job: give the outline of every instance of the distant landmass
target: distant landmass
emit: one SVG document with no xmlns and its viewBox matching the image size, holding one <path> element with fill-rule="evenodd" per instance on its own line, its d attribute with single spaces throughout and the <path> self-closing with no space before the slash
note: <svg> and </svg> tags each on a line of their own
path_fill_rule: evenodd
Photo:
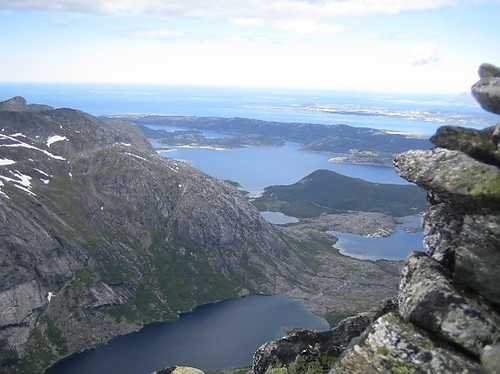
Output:
<svg viewBox="0 0 500 374">
<path fill-rule="evenodd" d="M 330 125 L 303 123 L 287 123 L 240 118 L 197 117 L 180 116 L 123 116 L 139 125 L 146 137 L 157 140 L 167 147 L 188 146 L 223 148 L 231 148 L 252 145 L 281 145 L 287 141 L 299 143 L 302 150 L 344 154 L 339 161 L 363 164 L 386 165 L 392 165 L 392 161 L 397 154 L 410 149 L 428 149 L 432 146 L 428 139 L 404 134 L 397 134 L 375 129 L 348 126 L 343 124 Z M 232 137 L 212 137 L 208 138 L 202 133 L 206 131 L 228 134 Z M 159 126 L 172 127 L 172 131 L 151 128 Z"/>
<path fill-rule="evenodd" d="M 424 190 L 414 185 L 401 185 L 381 184 L 369 182 L 360 179 L 348 177 L 329 170 L 317 170 L 294 184 L 286 186 L 273 186 L 267 187 L 261 196 L 253 200 L 253 204 L 261 210 L 278 211 L 290 216 L 301 218 L 315 217 L 325 213 L 342 213 L 354 211 L 376 212 L 398 217 L 419 213 L 427 209 L 426 194 Z"/>
</svg>

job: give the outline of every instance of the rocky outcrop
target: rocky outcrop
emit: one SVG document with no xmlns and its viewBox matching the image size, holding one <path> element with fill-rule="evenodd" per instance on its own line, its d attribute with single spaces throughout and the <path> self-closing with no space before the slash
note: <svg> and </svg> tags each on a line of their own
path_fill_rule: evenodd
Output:
<svg viewBox="0 0 500 374">
<path fill-rule="evenodd" d="M 410 151 L 397 156 L 394 165 L 402 176 L 427 190 L 431 206 L 424 216 L 423 221 L 427 254 L 417 253 L 410 255 L 403 271 L 398 298 L 398 312 L 383 316 L 376 321 L 343 353 L 331 372 L 337 373 L 358 372 L 464 372 L 473 373 L 482 371 L 495 372 L 493 358 L 500 340 L 500 291 L 497 286 L 500 279 L 500 198 L 499 125 L 481 131 L 462 128 L 441 127 L 431 139 L 437 148 L 429 151 Z M 482 65 L 481 80 L 471 88 L 475 96 L 486 109 L 497 112 L 500 95 L 495 82 L 498 75 L 490 65 Z"/>
<path fill-rule="evenodd" d="M 393 299 L 387 299 L 380 307 L 368 312 L 361 313 L 353 317 L 348 318 L 342 321 L 333 329 L 322 332 L 303 330 L 288 335 L 276 341 L 271 341 L 264 344 L 255 352 L 253 359 L 253 367 L 254 373 L 259 374 L 268 373 L 275 368 L 288 367 L 295 362 L 298 356 L 307 357 L 307 361 L 312 361 L 324 356 L 338 356 L 348 345 L 351 340 L 362 333 L 372 322 L 382 315 L 394 309 L 395 305 Z"/>
<path fill-rule="evenodd" d="M 475 98 L 484 109 L 493 113 L 500 114 L 500 68 L 488 63 L 483 63 L 480 67 L 478 72 L 481 79 L 473 85 L 471 91 Z"/>
<path fill-rule="evenodd" d="M 151 374 L 204 374 L 204 372 L 196 368 L 189 367 L 183 366 L 175 366 L 156 371 Z"/>
<path fill-rule="evenodd" d="M 427 190 L 430 207 L 423 217 L 424 241 L 428 253 L 413 253 L 408 257 L 402 273 L 396 308 L 374 319 L 362 333 L 351 341 L 339 356 L 324 346 L 322 352 L 331 353 L 336 359 L 335 364 L 327 368 L 323 367 L 324 373 L 500 373 L 500 368 L 500 245 L 500 124 L 481 131 L 457 127 L 442 127 L 431 139 L 436 148 L 428 151 L 408 151 L 398 156 L 393 163 L 400 175 Z M 483 64 L 480 69 L 480 80 L 471 89 L 483 108 L 500 115 L 500 71 L 491 65 Z M 272 365 L 260 366 L 258 359 L 253 366 L 256 374 L 276 372 L 284 373 L 292 372 L 289 357 L 286 362 L 278 358 L 286 356 L 279 348 L 287 348 L 283 340 L 266 344 L 276 352 L 266 359 Z M 263 354 L 257 351 L 256 359 Z"/>
</svg>

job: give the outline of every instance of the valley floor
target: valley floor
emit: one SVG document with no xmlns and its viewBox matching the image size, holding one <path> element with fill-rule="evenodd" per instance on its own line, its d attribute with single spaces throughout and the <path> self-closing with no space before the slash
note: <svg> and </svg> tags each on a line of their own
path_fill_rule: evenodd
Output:
<svg viewBox="0 0 500 374">
<path fill-rule="evenodd" d="M 313 254 L 314 260 L 301 276 L 301 285 L 293 288 L 285 282 L 277 287 L 282 290 L 284 295 L 292 297 L 301 301 L 315 314 L 328 317 L 329 313 L 348 315 L 375 307 L 384 299 L 395 296 L 397 292 L 403 261 L 394 261 L 380 260 L 376 261 L 360 260 L 343 255 L 334 247 L 336 239 L 324 231 L 342 229 L 365 236 L 380 229 L 394 230 L 394 220 L 390 217 L 375 213 L 356 212 L 347 214 L 335 215 L 326 215 L 284 226 L 278 226 L 282 233 L 302 244 L 305 249 Z"/>
</svg>

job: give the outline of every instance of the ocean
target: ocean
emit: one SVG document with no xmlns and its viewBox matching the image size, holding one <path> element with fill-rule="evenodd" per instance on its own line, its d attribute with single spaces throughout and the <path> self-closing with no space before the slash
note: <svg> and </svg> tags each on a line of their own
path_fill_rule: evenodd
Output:
<svg viewBox="0 0 500 374">
<path fill-rule="evenodd" d="M 455 95 L 419 94 L 400 94 L 302 90 L 255 89 L 210 87 L 100 84 L 2 83 L 0 87 L 0 101 L 15 96 L 23 96 L 31 103 L 47 104 L 56 107 L 68 107 L 82 110 L 94 115 L 129 114 L 149 114 L 195 116 L 242 117 L 282 122 L 318 123 L 327 125 L 344 124 L 359 127 L 369 127 L 391 131 L 418 134 L 426 136 L 433 134 L 438 127 L 444 125 L 454 125 L 481 128 L 491 125 L 497 121 L 494 115 L 483 111 L 468 92 Z"/>
</svg>

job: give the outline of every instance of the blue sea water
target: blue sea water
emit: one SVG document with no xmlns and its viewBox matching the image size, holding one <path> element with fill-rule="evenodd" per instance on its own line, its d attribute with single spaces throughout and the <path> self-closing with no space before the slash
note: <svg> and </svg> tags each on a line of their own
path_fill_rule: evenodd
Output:
<svg viewBox="0 0 500 374">
<path fill-rule="evenodd" d="M 390 94 L 328 91 L 218 88 L 212 87 L 99 84 L 2 83 L 0 87 L 0 101 L 15 96 L 23 96 L 31 103 L 40 103 L 58 107 L 69 107 L 79 109 L 97 115 L 138 113 L 173 115 L 235 117 L 244 117 L 271 121 L 334 124 L 344 124 L 361 127 L 370 127 L 394 131 L 430 135 L 441 125 L 459 125 L 480 128 L 493 124 L 496 120 L 492 114 L 484 112 L 469 94 L 443 95 Z"/>
</svg>

